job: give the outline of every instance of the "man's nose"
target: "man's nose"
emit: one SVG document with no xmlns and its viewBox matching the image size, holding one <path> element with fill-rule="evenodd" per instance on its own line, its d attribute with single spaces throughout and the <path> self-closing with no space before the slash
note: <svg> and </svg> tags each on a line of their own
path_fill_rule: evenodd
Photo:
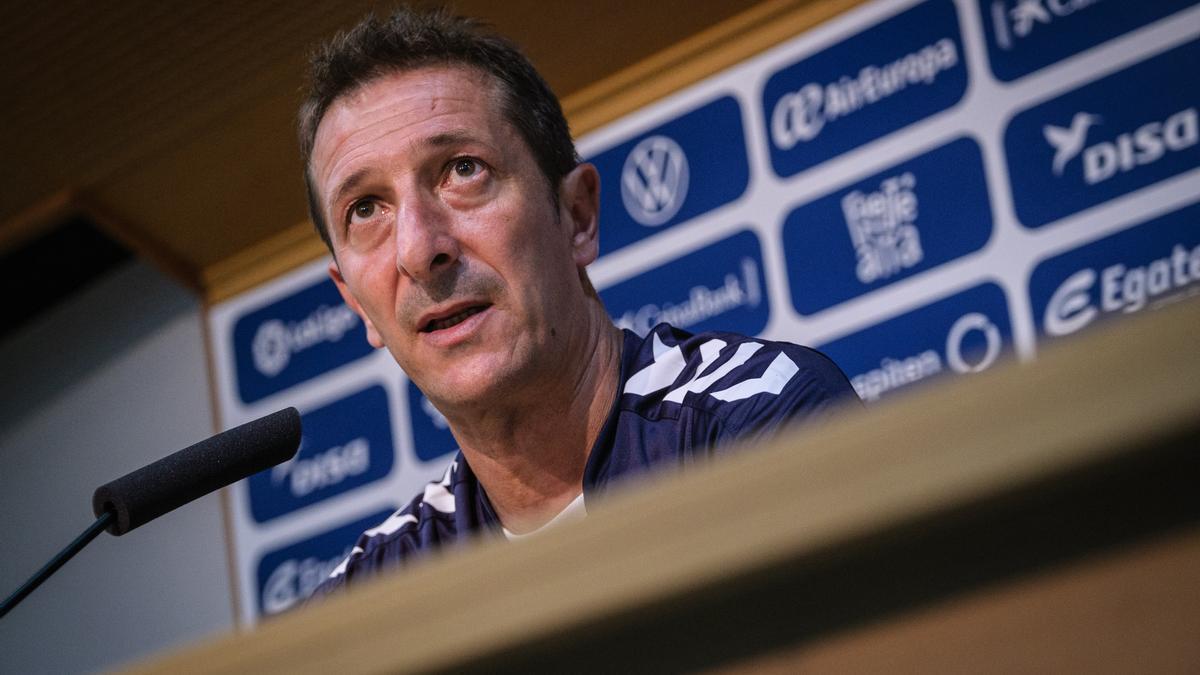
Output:
<svg viewBox="0 0 1200 675">
<path fill-rule="evenodd" d="M 454 267 L 460 257 L 460 249 L 454 234 L 450 214 L 434 198 L 415 195 L 403 202 L 398 210 L 395 231 L 396 264 L 399 271 L 419 282 L 427 282 Z"/>
</svg>

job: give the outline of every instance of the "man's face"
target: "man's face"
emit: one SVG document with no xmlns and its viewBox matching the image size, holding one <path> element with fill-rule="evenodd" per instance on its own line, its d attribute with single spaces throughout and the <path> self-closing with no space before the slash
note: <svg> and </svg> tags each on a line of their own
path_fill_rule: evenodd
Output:
<svg viewBox="0 0 1200 675">
<path fill-rule="evenodd" d="M 437 66 L 381 76 L 334 102 L 321 121 L 309 170 L 337 258 L 329 270 L 349 304 L 364 318 L 372 345 L 386 346 L 407 374 L 438 404 L 484 404 L 561 373 L 564 346 L 587 320 L 579 271 L 596 257 L 595 219 L 596 183 L 594 169 L 585 165 L 567 177 L 560 188 L 562 207 L 556 207 L 546 181 L 522 137 L 502 115 L 499 92 L 487 76 L 465 67 Z M 578 189 L 591 191 L 579 200 Z"/>
</svg>

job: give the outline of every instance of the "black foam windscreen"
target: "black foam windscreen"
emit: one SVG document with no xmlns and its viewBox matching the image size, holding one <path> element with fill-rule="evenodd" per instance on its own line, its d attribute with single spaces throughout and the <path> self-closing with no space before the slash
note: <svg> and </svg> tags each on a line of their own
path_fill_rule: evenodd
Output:
<svg viewBox="0 0 1200 675">
<path fill-rule="evenodd" d="M 115 515 L 107 530 L 114 535 L 121 535 L 199 497 L 291 458 L 298 449 L 301 437 L 300 413 L 294 408 L 287 408 L 221 433 L 177 452 L 97 488 L 93 496 L 93 509 L 97 517 L 107 510 Z"/>
</svg>

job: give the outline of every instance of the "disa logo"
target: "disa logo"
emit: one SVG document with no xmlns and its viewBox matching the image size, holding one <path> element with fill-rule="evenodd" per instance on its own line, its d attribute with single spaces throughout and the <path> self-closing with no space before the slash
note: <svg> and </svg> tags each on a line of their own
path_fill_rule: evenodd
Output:
<svg viewBox="0 0 1200 675">
<path fill-rule="evenodd" d="M 365 437 L 357 437 L 340 446 L 333 447 L 306 458 L 299 457 L 303 450 L 294 458 L 277 465 L 271 469 L 271 483 L 278 486 L 286 481 L 293 497 L 302 498 L 321 488 L 337 485 L 350 478 L 366 473 L 371 467 L 370 441 Z"/>
<path fill-rule="evenodd" d="M 1074 115 L 1068 127 L 1045 125 L 1043 131 L 1044 138 L 1054 150 L 1052 170 L 1056 176 L 1062 176 L 1070 162 L 1082 153 L 1082 170 L 1085 183 L 1094 185 L 1141 166 L 1154 163 L 1170 152 L 1176 152 L 1192 147 L 1200 140 L 1200 118 L 1194 106 L 1174 113 L 1162 121 L 1152 121 L 1128 132 L 1120 133 L 1114 138 L 1085 147 L 1090 129 L 1102 125 L 1103 121 L 1100 116 L 1086 112 L 1079 112 Z"/>
</svg>

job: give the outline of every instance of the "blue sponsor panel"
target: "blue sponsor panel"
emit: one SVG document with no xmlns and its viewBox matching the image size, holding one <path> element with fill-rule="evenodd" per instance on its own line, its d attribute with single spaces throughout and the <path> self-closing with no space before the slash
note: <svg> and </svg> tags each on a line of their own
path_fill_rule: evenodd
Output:
<svg viewBox="0 0 1200 675">
<path fill-rule="evenodd" d="M 365 327 L 360 319 L 343 301 L 332 280 L 325 279 L 236 320 L 232 334 L 237 390 L 243 403 L 249 404 L 367 355 L 373 350 L 366 339 Z"/>
<path fill-rule="evenodd" d="M 1004 142 L 1016 212 L 1021 224 L 1034 229 L 1200 166 L 1200 76 L 1195 64 L 1200 62 L 1200 42 L 1193 41 L 1017 114 L 1005 129 Z"/>
<path fill-rule="evenodd" d="M 768 132 L 771 164 L 780 177 L 791 176 L 868 142 L 954 106 L 966 93 L 968 77 L 956 9 L 952 0 L 933 0 L 920 4 L 819 53 L 782 69 L 768 78 L 762 96 L 763 114 Z"/>
<path fill-rule="evenodd" d="M 1004 292 L 995 283 L 985 283 L 819 347 L 845 371 L 860 397 L 867 402 L 875 401 L 921 383 L 946 375 L 964 375 L 984 371 L 1012 351 L 1011 324 Z"/>
<path fill-rule="evenodd" d="M 387 393 L 382 386 L 374 385 L 338 401 L 302 415 L 303 434 L 300 447 L 294 459 L 251 476 L 248 480 L 250 511 L 255 521 L 261 523 L 378 480 L 388 475 L 395 461 Z"/>
<path fill-rule="evenodd" d="M 383 522 L 395 510 L 384 510 L 320 533 L 299 542 L 263 555 L 258 562 L 256 571 L 258 608 L 260 617 L 281 613 L 303 602 L 337 565 L 348 556 L 357 538 L 362 532 Z"/>
<path fill-rule="evenodd" d="M 1103 319 L 1135 313 L 1200 293 L 1200 204 L 1195 204 L 1042 262 L 1033 271 L 1029 284 L 1031 305 L 1040 339 L 1049 340 L 1072 334 Z"/>
<path fill-rule="evenodd" d="M 799 314 L 810 315 L 982 248 L 992 235 L 992 219 L 980 149 L 973 139 L 963 137 L 793 210 L 784 220 L 783 237 L 793 304 Z"/>
<path fill-rule="evenodd" d="M 978 0 L 992 71 L 1001 81 L 1012 81 L 1195 4 L 1196 0 L 1019 0 Z"/>
<path fill-rule="evenodd" d="M 615 324 L 644 336 L 658 323 L 665 322 L 692 332 L 719 330 L 755 335 L 765 329 L 770 316 L 759 240 L 752 231 L 744 230 L 732 236 L 602 291 L 601 297 Z"/>
<path fill-rule="evenodd" d="M 458 445 L 451 432 L 445 418 L 433 405 L 410 379 L 407 383 L 408 393 L 410 427 L 412 432 L 415 452 L 418 458 L 423 461 L 430 461 L 457 451 Z"/>
<path fill-rule="evenodd" d="M 749 183 L 749 165 L 744 136 L 742 111 L 734 97 L 725 96 L 588 159 L 598 168 L 605 189 L 601 191 L 600 218 L 601 223 L 600 254 L 604 255 L 733 201 L 744 193 Z"/>
</svg>

